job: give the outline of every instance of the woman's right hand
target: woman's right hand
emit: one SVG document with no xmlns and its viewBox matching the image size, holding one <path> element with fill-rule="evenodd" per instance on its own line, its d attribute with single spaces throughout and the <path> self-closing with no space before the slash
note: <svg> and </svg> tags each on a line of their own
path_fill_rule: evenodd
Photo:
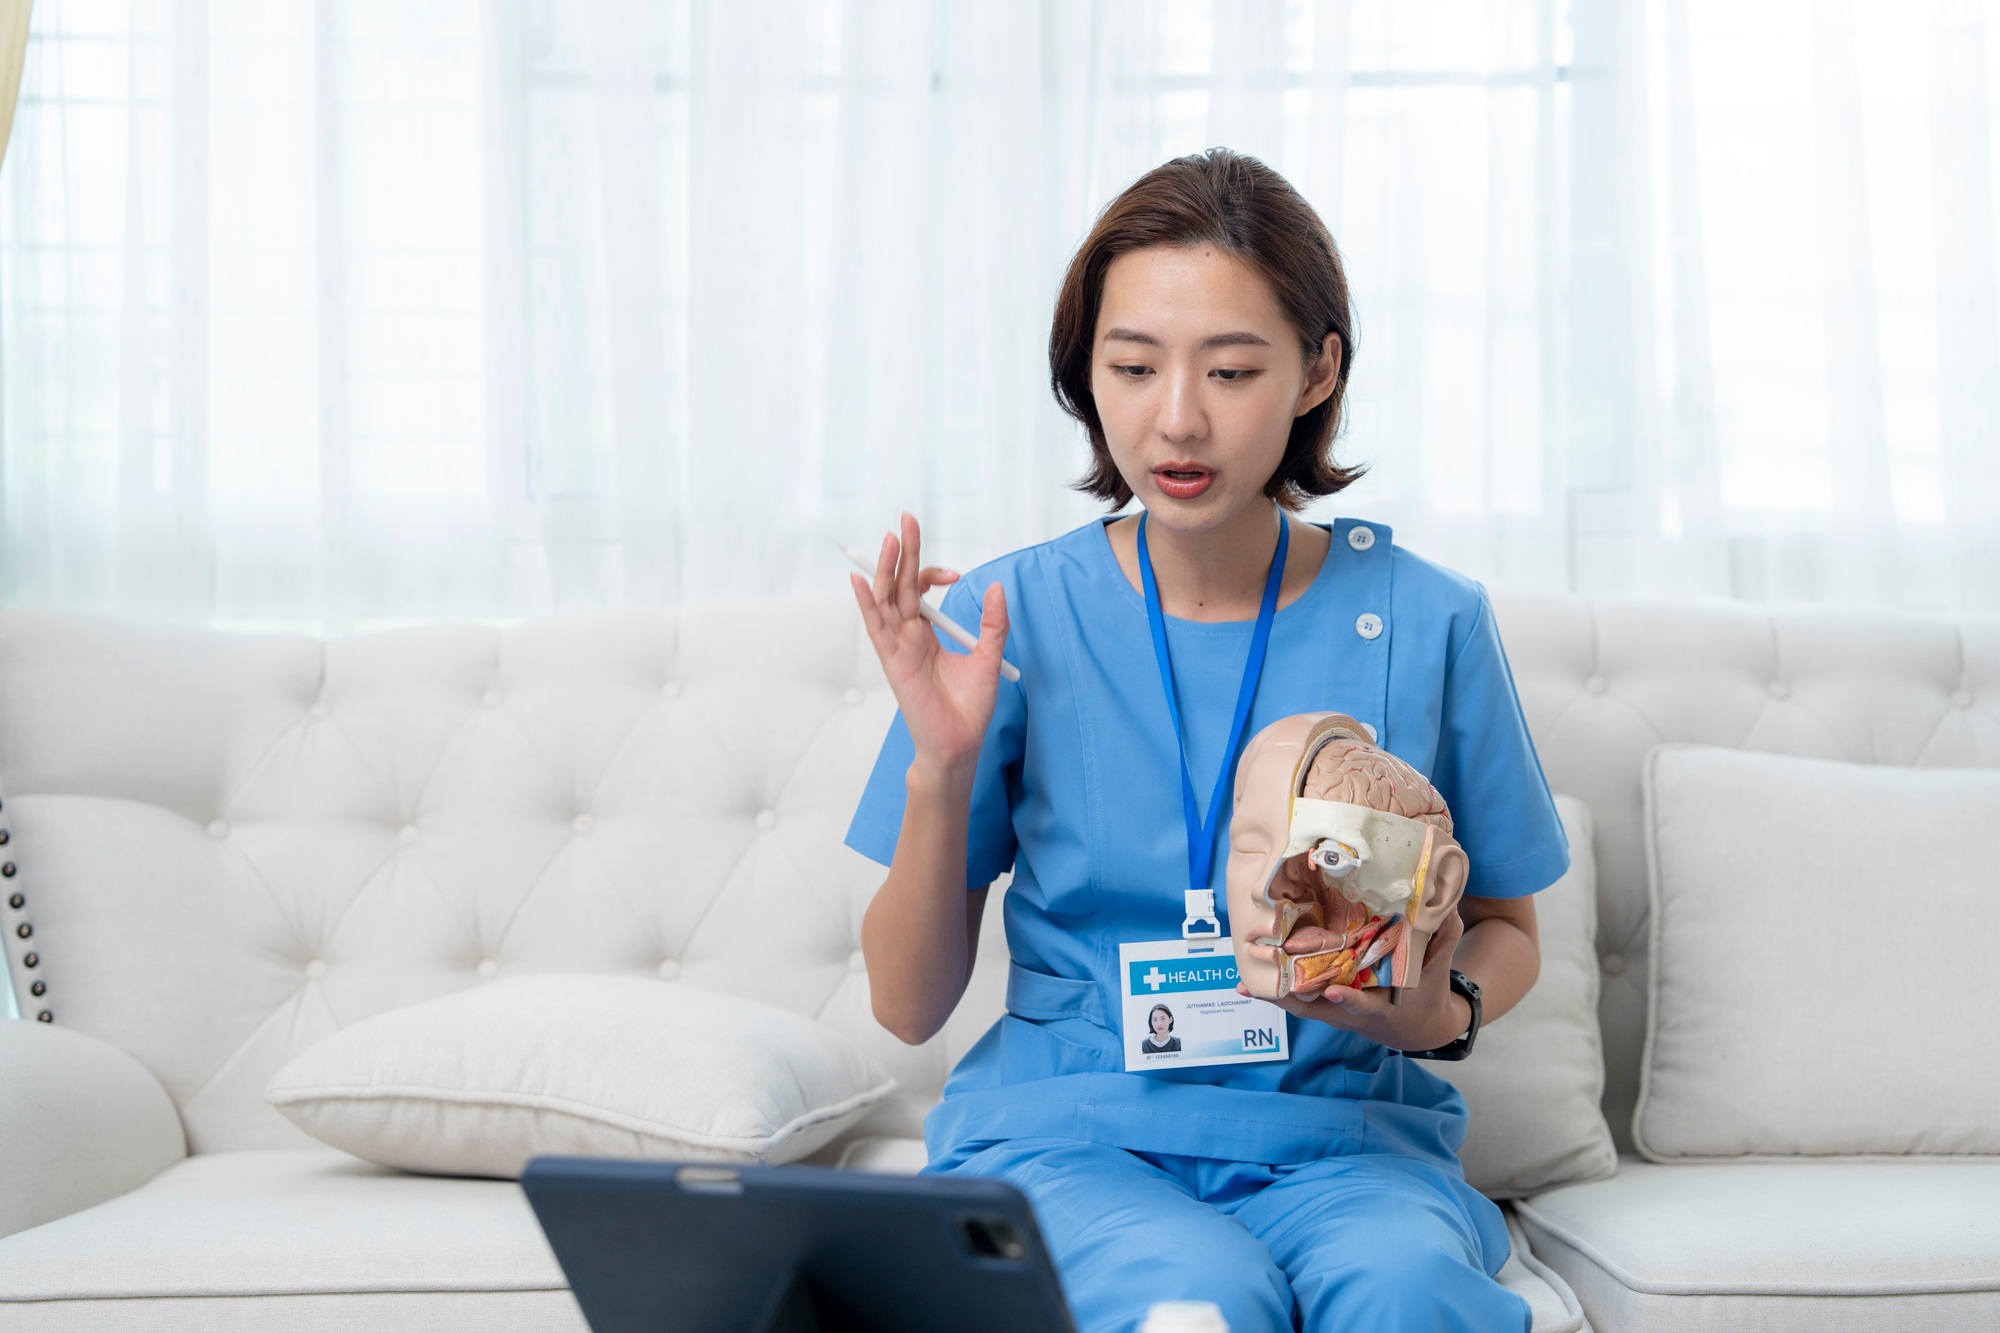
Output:
<svg viewBox="0 0 2000 1333">
<path fill-rule="evenodd" d="M 901 516 L 901 541 L 891 534 L 884 537 L 872 586 L 857 573 L 850 578 L 864 623 L 910 731 L 918 763 L 931 766 L 939 776 L 970 782 L 995 704 L 1002 650 L 1009 629 L 1003 592 L 997 583 L 987 588 L 982 609 L 977 648 L 968 655 L 945 651 L 918 607 L 927 590 L 957 581 L 955 571 L 920 567 L 920 528 L 908 512 Z"/>
</svg>

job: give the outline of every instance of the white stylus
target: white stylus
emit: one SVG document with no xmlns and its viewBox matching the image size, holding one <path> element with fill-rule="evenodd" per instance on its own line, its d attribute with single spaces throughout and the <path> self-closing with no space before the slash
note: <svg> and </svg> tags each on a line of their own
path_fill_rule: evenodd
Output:
<svg viewBox="0 0 2000 1333">
<path fill-rule="evenodd" d="M 951 638 L 969 650 L 977 649 L 978 638 L 940 611 L 920 599 L 919 612 Z M 864 574 L 872 579 L 876 568 L 855 550 L 844 543 L 835 543 L 844 555 Z M 1000 665 L 1000 674 L 1010 681 L 1018 682 L 1022 678 L 1019 670 L 1003 658 Z"/>
</svg>

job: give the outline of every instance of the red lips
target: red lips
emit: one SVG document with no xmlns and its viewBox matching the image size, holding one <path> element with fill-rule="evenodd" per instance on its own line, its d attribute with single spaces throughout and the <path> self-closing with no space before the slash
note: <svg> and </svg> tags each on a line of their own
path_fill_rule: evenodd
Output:
<svg viewBox="0 0 2000 1333">
<path fill-rule="evenodd" d="M 1202 494 L 1213 482 L 1214 472 L 1199 463 L 1174 460 L 1154 468 L 1152 474 L 1162 493 L 1171 498 L 1185 500 L 1192 499 Z"/>
</svg>

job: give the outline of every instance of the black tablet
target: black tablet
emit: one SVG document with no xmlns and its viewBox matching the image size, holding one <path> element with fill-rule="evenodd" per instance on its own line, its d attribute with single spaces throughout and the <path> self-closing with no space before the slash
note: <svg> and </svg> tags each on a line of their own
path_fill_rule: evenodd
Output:
<svg viewBox="0 0 2000 1333">
<path fill-rule="evenodd" d="M 546 1157 L 531 1160 L 520 1181 L 594 1333 L 938 1333 L 1073 1333 L 1074 1328 L 1026 1198 L 1004 1182 L 973 1178 L 884 1175 L 799 1166 L 749 1167 Z"/>
</svg>

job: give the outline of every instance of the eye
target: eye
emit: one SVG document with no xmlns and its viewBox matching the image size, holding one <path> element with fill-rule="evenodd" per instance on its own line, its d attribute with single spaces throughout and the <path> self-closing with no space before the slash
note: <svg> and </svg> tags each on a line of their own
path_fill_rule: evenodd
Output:
<svg viewBox="0 0 2000 1333">
<path fill-rule="evenodd" d="M 1115 375 L 1130 379 L 1137 379 L 1153 374 L 1153 367 L 1137 364 L 1114 364 L 1111 369 Z"/>
<path fill-rule="evenodd" d="M 1258 372 L 1251 369 L 1241 369 L 1219 368 L 1209 372 L 1222 381 L 1228 383 L 1234 383 L 1246 380 L 1254 376 Z"/>
</svg>

